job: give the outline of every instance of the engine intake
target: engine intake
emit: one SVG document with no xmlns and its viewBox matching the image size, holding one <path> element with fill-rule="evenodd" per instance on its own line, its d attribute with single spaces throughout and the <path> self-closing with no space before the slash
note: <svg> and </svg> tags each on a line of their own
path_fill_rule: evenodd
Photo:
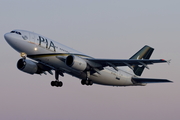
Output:
<svg viewBox="0 0 180 120">
<path fill-rule="evenodd" d="M 17 68 L 22 71 L 30 74 L 39 73 L 38 71 L 38 67 L 36 63 L 30 60 L 24 59 L 19 59 L 17 63 Z"/>
<path fill-rule="evenodd" d="M 77 56 L 73 55 L 69 55 L 66 59 L 65 63 L 66 63 L 67 66 L 72 67 L 72 68 L 77 70 L 82 71 L 89 69 L 89 66 L 88 66 L 86 61 L 83 59 Z"/>
</svg>

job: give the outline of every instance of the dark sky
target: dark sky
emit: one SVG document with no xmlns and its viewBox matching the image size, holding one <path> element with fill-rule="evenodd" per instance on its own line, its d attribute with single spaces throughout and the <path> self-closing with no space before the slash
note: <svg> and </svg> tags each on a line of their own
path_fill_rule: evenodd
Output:
<svg viewBox="0 0 180 120">
<path fill-rule="evenodd" d="M 149 1 L 139 0 L 93 0 L 89 1 L 81 0 L 68 0 L 64 1 L 48 0 L 3 0 L 0 5 L 0 33 L 1 37 L 0 46 L 1 61 L 0 74 L 0 120 L 23 120 L 27 119 L 32 120 L 72 120 L 91 120 L 95 119 L 110 120 L 162 120 L 180 120 L 180 93 L 179 71 L 180 63 L 179 49 L 180 43 L 180 0 L 153 0 Z M 4 34 L 14 29 L 20 29 L 32 31 L 41 34 L 84 53 L 97 58 L 126 59 L 130 57 L 144 45 L 148 45 L 156 48 L 151 59 L 172 59 L 171 64 L 156 64 L 149 66 L 150 70 L 146 70 L 141 77 L 164 78 L 174 81 L 174 83 L 154 84 L 150 84 L 144 87 L 113 87 L 94 85 L 90 87 L 82 86 L 79 79 L 66 75 L 61 79 L 65 85 L 61 88 L 54 88 L 50 86 L 50 82 L 55 79 L 52 75 L 30 75 L 19 71 L 16 67 L 16 62 L 20 59 L 20 55 L 8 45 L 4 39 Z"/>
</svg>

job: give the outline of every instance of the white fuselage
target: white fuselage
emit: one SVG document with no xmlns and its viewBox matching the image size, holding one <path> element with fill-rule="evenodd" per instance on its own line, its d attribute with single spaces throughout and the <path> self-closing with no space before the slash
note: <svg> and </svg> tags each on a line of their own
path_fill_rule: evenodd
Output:
<svg viewBox="0 0 180 120">
<path fill-rule="evenodd" d="M 46 54 L 57 53 L 74 54 L 78 54 L 83 56 L 81 57 L 90 57 L 88 56 L 68 47 L 50 39 L 38 34 L 31 32 L 22 30 L 18 30 L 21 34 L 22 35 L 18 34 L 7 33 L 3 36 L 5 36 L 7 42 L 17 51 L 21 53 L 26 53 L 27 55 Z M 90 75 L 89 79 L 93 81 L 93 83 L 105 85 L 116 86 L 130 86 L 134 85 L 131 79 L 132 77 L 136 77 L 133 73 L 133 71 L 127 67 L 125 68 L 129 71 L 128 72 L 124 70 L 120 69 L 117 71 L 114 69 L 110 67 L 105 67 L 105 69 L 100 71 L 98 72 L 100 73 L 95 73 Z M 83 79 L 85 73 L 84 72 L 78 71 L 66 65 L 63 61 L 59 60 L 56 56 L 44 56 L 40 58 L 30 58 L 36 60 L 51 66 L 57 69 L 63 70 L 64 72 L 76 77 Z"/>
</svg>

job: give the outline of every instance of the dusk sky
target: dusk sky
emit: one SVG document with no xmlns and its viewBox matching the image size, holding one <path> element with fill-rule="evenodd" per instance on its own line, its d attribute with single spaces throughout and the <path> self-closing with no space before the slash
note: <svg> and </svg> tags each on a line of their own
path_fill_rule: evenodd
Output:
<svg viewBox="0 0 180 120">
<path fill-rule="evenodd" d="M 180 66 L 180 0 L 110 0 L 29 0 L 1 0 L 0 9 L 0 33 L 1 37 L 0 44 L 0 52 L 1 56 L 0 69 L 0 120 L 90 120 L 179 120 L 180 118 Z M 80 80 L 65 73 L 65 77 L 60 77 L 64 84 L 62 88 L 51 87 L 50 82 L 56 79 L 51 75 L 30 75 L 18 70 L 16 64 L 20 58 L 20 54 L 10 47 L 4 38 L 4 34 L 14 29 L 19 29 L 31 31 L 38 33 L 63 44 L 96 58 L 117 59 L 128 59 L 136 52 L 145 45 L 155 48 L 152 59 L 171 59 L 170 65 L 165 63 L 150 65 L 150 70 L 145 70 L 141 77 L 154 78 L 164 78 L 173 81 L 173 83 L 149 84 L 146 86 L 122 87 L 114 87 L 97 85 L 89 86 L 82 86 Z"/>
</svg>

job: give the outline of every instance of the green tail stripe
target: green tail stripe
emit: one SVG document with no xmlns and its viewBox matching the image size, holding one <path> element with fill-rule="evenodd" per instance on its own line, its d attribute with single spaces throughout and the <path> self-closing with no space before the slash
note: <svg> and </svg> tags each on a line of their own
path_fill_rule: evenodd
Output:
<svg viewBox="0 0 180 120">
<path fill-rule="evenodd" d="M 149 59 L 151 56 L 154 50 L 155 49 L 150 47 L 146 45 L 145 46 L 132 56 L 130 59 Z M 132 66 L 134 69 L 135 70 L 133 70 L 136 75 L 141 76 L 141 75 L 143 72 L 145 67 L 143 66 L 139 67 L 141 66 L 136 65 Z"/>
</svg>

